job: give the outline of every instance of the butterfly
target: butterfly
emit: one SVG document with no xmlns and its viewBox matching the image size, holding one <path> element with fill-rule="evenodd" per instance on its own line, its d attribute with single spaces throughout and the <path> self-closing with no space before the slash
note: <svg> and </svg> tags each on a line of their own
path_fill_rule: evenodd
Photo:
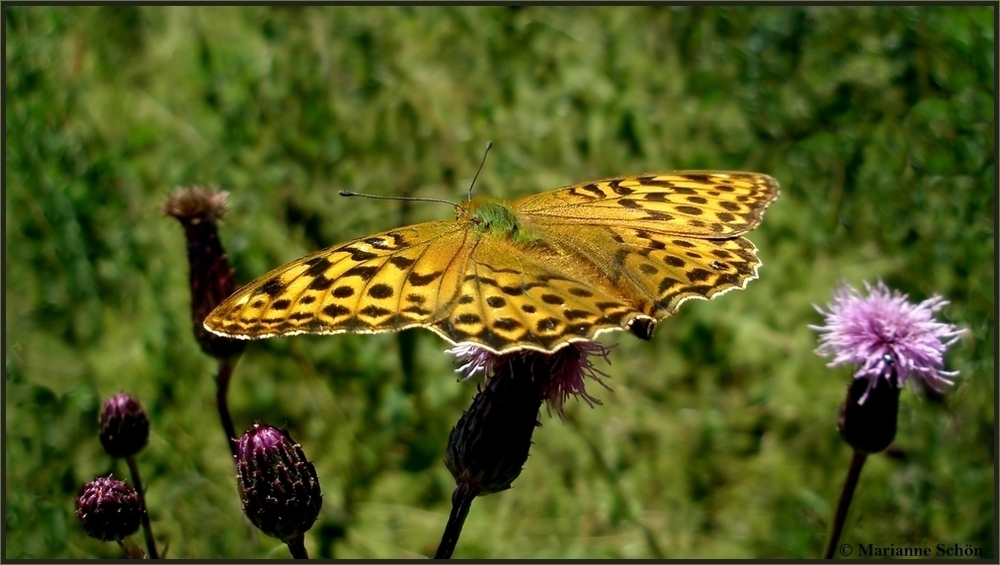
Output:
<svg viewBox="0 0 1000 565">
<path fill-rule="evenodd" d="M 297 334 L 380 333 L 424 326 L 452 343 L 471 343 L 499 354 L 522 350 L 553 352 L 574 341 L 591 340 L 603 332 L 623 329 L 648 340 L 657 322 L 671 315 L 689 298 L 709 299 L 755 280 L 760 265 L 754 245 L 742 235 L 758 226 L 766 207 L 779 195 L 777 180 L 756 172 L 678 171 L 624 176 L 577 184 L 511 201 L 479 195 L 455 206 L 455 220 L 427 222 L 393 229 L 323 249 L 272 270 L 236 291 L 204 319 L 206 329 L 231 338 L 254 339 Z"/>
</svg>

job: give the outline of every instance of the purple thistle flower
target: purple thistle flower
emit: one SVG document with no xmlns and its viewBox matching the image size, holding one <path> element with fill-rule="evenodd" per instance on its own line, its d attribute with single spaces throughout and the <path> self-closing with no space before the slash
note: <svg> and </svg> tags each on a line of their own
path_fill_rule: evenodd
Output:
<svg viewBox="0 0 1000 565">
<path fill-rule="evenodd" d="M 606 389 L 611 390 L 602 379 L 611 377 L 596 367 L 589 356 L 597 355 L 610 364 L 609 355 L 610 349 L 595 342 L 581 341 L 572 343 L 551 354 L 541 353 L 534 351 L 521 351 L 500 355 L 472 344 L 461 344 L 446 351 L 456 356 L 457 360 L 463 363 L 456 372 L 464 375 L 461 380 L 468 380 L 481 371 L 488 378 L 492 376 L 501 363 L 509 362 L 514 355 L 522 363 L 536 357 L 546 360 L 544 369 L 547 373 L 541 393 L 549 408 L 555 410 L 562 418 L 565 414 L 563 407 L 567 399 L 574 395 L 578 396 L 591 406 L 600 405 L 601 401 L 587 392 L 585 384 L 587 378 L 594 380 Z M 540 378 L 541 374 L 533 377 Z"/>
<path fill-rule="evenodd" d="M 907 295 L 889 289 L 881 280 L 876 286 L 865 283 L 866 296 L 851 286 L 845 284 L 833 293 L 833 300 L 825 312 L 820 306 L 814 306 L 825 318 L 825 325 L 812 325 L 808 326 L 820 333 L 820 344 L 816 351 L 819 355 L 834 358 L 828 365 L 857 364 L 858 368 L 854 375 L 854 379 L 868 379 L 868 385 L 857 402 L 862 405 L 881 376 L 893 386 L 901 387 L 908 379 L 912 379 L 939 393 L 954 383 L 950 379 L 958 375 L 958 371 L 944 371 L 943 354 L 966 331 L 951 324 L 936 321 L 933 315 L 949 303 L 937 294 L 918 304 L 909 303 Z"/>
</svg>

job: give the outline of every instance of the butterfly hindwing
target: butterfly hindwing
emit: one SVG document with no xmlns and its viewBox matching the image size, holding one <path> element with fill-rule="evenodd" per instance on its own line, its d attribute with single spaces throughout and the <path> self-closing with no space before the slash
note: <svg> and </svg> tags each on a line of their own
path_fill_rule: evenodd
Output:
<svg viewBox="0 0 1000 565">
<path fill-rule="evenodd" d="M 603 331 L 623 329 L 632 318 L 642 314 L 634 305 L 617 297 L 598 273 L 543 241 L 515 244 L 497 235 L 486 235 L 479 241 L 469 261 L 463 283 L 449 316 L 434 325 L 432 329 L 452 342 L 473 342 L 499 353 L 522 349 L 552 351 L 569 342 L 591 339 Z"/>
</svg>

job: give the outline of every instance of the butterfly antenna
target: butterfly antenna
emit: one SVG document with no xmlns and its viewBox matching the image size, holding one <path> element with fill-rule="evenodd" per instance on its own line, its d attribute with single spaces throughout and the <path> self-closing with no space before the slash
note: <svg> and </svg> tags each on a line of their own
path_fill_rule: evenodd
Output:
<svg viewBox="0 0 1000 565">
<path fill-rule="evenodd" d="M 487 141 L 484 152 L 484 156 L 477 172 L 473 179 L 468 192 L 468 200 L 471 200 L 472 196 L 473 187 L 485 163 L 486 158 L 489 151 L 492 147 L 492 141 Z"/>
<path fill-rule="evenodd" d="M 424 197 L 392 196 L 376 195 L 361 193 L 345 190 L 340 190 L 339 195 L 347 197 L 353 197 L 353 196 L 377 199 L 404 201 L 412 201 L 429 202 L 446 203 L 456 207 L 460 205 L 449 200 L 443 199 Z"/>
</svg>

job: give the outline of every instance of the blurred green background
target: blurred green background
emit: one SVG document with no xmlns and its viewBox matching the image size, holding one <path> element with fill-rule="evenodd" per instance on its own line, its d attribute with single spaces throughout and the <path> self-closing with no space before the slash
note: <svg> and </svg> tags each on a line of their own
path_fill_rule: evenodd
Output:
<svg viewBox="0 0 1000 565">
<path fill-rule="evenodd" d="M 570 401 L 566 422 L 543 411 L 530 458 L 512 490 L 476 499 L 455 558 L 819 558 L 851 454 L 834 427 L 852 370 L 827 368 L 816 354 L 815 304 L 825 304 L 838 283 L 883 280 L 919 301 L 939 292 L 952 302 L 940 315 L 970 331 L 947 355 L 948 368 L 961 371 L 956 386 L 939 401 L 903 391 L 893 456 L 873 455 L 863 471 L 843 542 L 903 546 L 970 545 L 995 558 L 994 205 L 994 52 L 993 7 L 524 8 L 6 7 L 5 379 L 6 558 L 119 557 L 119 547 L 87 538 L 73 514 L 76 490 L 96 474 L 129 472 L 102 452 L 96 434 L 102 400 L 123 389 L 140 398 L 152 420 L 151 442 L 139 456 L 156 536 L 171 558 L 288 557 L 282 543 L 254 533 L 242 517 L 232 467 L 214 404 L 214 361 L 202 354 L 191 335 L 184 232 L 159 209 L 173 187 L 202 183 L 232 191 L 221 235 L 240 283 L 313 250 L 404 223 L 451 217 L 448 206 L 342 199 L 337 189 L 462 199 L 488 139 L 495 144 L 475 190 L 509 198 L 612 175 L 691 168 L 752 170 L 778 177 L 783 192 L 752 236 L 764 263 L 760 280 L 711 302 L 689 302 L 645 344 L 624 333 L 609 336 L 613 393 L 591 384 L 603 406 Z M 420 329 L 396 335 L 283 338 L 252 343 L 236 371 L 230 402 L 238 431 L 257 421 L 286 426 L 317 467 L 326 499 L 306 542 L 312 557 L 395 558 L 433 555 L 447 518 L 453 481 L 442 461 L 448 433 L 476 392 L 475 382 L 458 383 L 443 340 Z"/>
</svg>

